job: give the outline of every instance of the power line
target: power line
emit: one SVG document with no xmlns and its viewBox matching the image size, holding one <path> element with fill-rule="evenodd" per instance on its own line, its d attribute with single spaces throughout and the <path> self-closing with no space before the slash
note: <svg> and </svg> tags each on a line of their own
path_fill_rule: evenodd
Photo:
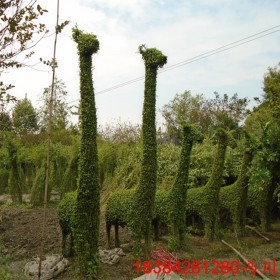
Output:
<svg viewBox="0 0 280 280">
<path fill-rule="evenodd" d="M 158 72 L 161 73 L 162 73 L 185 65 L 211 56 L 217 54 L 231 49 L 245 44 L 258 39 L 269 35 L 280 31 L 280 29 L 273 31 L 263 35 L 257 37 L 240 43 L 217 51 L 213 50 L 212 53 L 207 54 L 208 52 L 206 53 L 190 59 L 183 62 L 181 62 L 169 67 L 168 69 L 164 69 Z"/>
<path fill-rule="evenodd" d="M 177 68 L 197 61 L 217 54 L 234 48 L 253 41 L 280 31 L 280 29 L 279 29 L 272 31 L 271 30 L 275 29 L 280 27 L 280 25 L 277 25 L 273 27 L 259 32 L 241 39 L 214 49 L 193 57 L 174 64 L 166 67 L 163 69 L 158 71 L 158 74 L 160 74 Z M 141 77 L 135 78 L 108 88 L 97 92 L 94 94 L 98 95 L 117 89 L 131 84 L 142 80 L 146 77 L 142 76 Z M 79 99 L 71 101 L 67 104 L 73 103 L 79 101 Z M 267 32 L 270 31 L 272 32 Z"/>
<path fill-rule="evenodd" d="M 200 59 L 202 56 L 202 58 L 210 56 L 209 54 L 214 54 L 230 49 L 249 42 L 260 38 L 279 31 L 280 30 L 278 30 L 268 33 L 267 32 L 269 31 L 280 27 L 280 25 L 277 25 L 273 27 L 265 30 L 243 38 L 228 44 L 224 45 L 220 47 L 206 52 L 202 54 L 183 61 L 164 68 L 165 69 L 159 72 L 161 72 L 168 71 L 171 67 L 172 69 L 177 66 L 185 65 L 185 63 L 189 63 L 189 61 L 197 61 L 199 57 Z M 264 33 L 267 33 L 268 34 L 261 35 L 263 36 L 257 36 Z"/>
<path fill-rule="evenodd" d="M 182 61 L 166 67 L 158 72 L 158 74 L 159 74 L 178 68 L 183 66 L 209 57 L 217 54 L 237 47 L 248 43 L 259 39 L 264 37 L 275 33 L 280 31 L 279 26 L 280 28 L 280 24 L 270 28 L 259 32 L 228 44 L 222 46 L 198 55 Z M 97 92 L 94 94 L 98 95 L 129 85 L 138 82 L 142 80 L 144 80 L 145 76 L 140 76 L 142 77 L 135 78 L 119 84 Z M 74 103 L 80 100 L 78 99 L 65 103 L 68 104 Z M 277 29 L 275 30 L 272 29 Z"/>
</svg>

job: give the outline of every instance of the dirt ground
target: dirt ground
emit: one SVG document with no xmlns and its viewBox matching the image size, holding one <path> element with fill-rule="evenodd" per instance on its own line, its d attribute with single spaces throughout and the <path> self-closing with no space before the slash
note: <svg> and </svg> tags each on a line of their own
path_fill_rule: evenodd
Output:
<svg viewBox="0 0 280 280">
<path fill-rule="evenodd" d="M 3 264 L 3 257 L 12 275 L 11 280 L 26 280 L 22 272 L 25 264 L 40 254 L 42 235 L 44 209 L 38 208 L 34 209 L 14 208 L 0 209 L 0 272 Z M 61 250 L 61 235 L 58 223 L 56 209 L 54 208 L 48 208 L 46 211 L 46 224 L 45 237 L 43 242 L 44 250 L 44 255 L 60 254 Z M 108 280 L 115 279 L 116 275 L 119 275 L 118 279 L 129 280 L 134 278 L 138 275 L 134 272 L 133 265 L 133 261 L 128 253 L 127 255 L 122 258 L 120 263 L 114 266 L 110 266 L 106 264 L 101 264 L 100 275 L 100 279 Z M 66 272 L 57 278 L 61 280 L 80 279 L 75 277 L 75 264 L 70 258 L 70 267 Z M 105 227 L 104 222 L 101 225 L 102 233 L 100 236 L 100 247 L 105 250 Z M 120 231 L 123 241 L 127 243 L 131 238 L 129 232 L 125 229 Z M 130 251 L 129 244 L 125 250 Z"/>
<path fill-rule="evenodd" d="M 42 209 L 9 208 L 0 210 L 0 271 L 4 259 L 12 275 L 9 279 L 16 280 L 26 279 L 23 275 L 22 271 L 25 264 L 40 253 L 42 229 L 44 210 Z M 243 271 L 245 266 L 240 258 L 227 247 L 219 241 L 211 243 L 205 241 L 202 237 L 196 236 L 189 236 L 189 248 L 187 252 L 182 252 L 177 256 L 183 266 L 183 260 L 199 260 L 205 264 L 209 265 L 209 273 L 205 274 L 201 265 L 201 271 L 198 275 L 190 274 L 180 275 L 184 279 L 258 279 L 258 276 L 254 276 L 251 271 Z M 248 231 L 248 236 L 236 241 L 233 233 L 225 233 L 223 238 L 240 250 L 249 260 L 255 260 L 257 266 L 263 272 L 264 262 L 271 264 L 270 272 L 265 273 L 269 279 L 280 279 L 280 222 L 274 224 L 274 230 L 265 235 L 272 240 L 268 242 L 258 236 L 254 233 Z M 136 273 L 134 263 L 131 256 L 131 239 L 129 231 L 125 229 L 120 231 L 120 235 L 122 242 L 122 247 L 127 254 L 123 257 L 117 265 L 113 266 L 101 264 L 100 275 L 100 280 L 131 280 L 141 275 Z M 61 236 L 55 208 L 48 208 L 46 212 L 46 219 L 47 223 L 44 241 L 44 255 L 56 254 L 60 254 L 60 246 Z M 219 273 L 215 275 L 213 272 L 215 261 L 221 264 L 222 260 L 226 260 L 230 262 L 238 260 L 242 265 L 237 275 L 230 273 L 225 274 Z M 62 280 L 79 279 L 76 275 L 75 270 L 75 263 L 70 259 L 71 264 L 67 271 L 56 279 Z M 102 249 L 105 245 L 105 238 L 104 221 L 101 225 L 100 245 Z M 160 242 L 154 242 L 155 248 L 166 248 L 167 240 L 163 238 Z"/>
</svg>

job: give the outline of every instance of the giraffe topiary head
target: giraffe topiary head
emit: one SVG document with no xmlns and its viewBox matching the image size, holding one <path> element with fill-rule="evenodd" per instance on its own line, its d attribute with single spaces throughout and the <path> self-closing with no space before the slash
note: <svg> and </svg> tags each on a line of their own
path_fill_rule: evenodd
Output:
<svg viewBox="0 0 280 280">
<path fill-rule="evenodd" d="M 187 135 L 187 134 L 191 136 L 192 141 L 200 143 L 202 143 L 204 139 L 204 135 L 201 132 L 197 127 L 196 125 L 190 123 L 184 122 L 181 123 L 182 129 L 184 134 Z"/>
<path fill-rule="evenodd" d="M 99 42 L 97 38 L 94 34 L 89 33 L 85 33 L 76 27 L 75 26 L 72 30 L 72 37 L 74 41 L 78 44 L 78 52 L 82 55 L 90 56 L 97 52 L 99 49 Z"/>
<path fill-rule="evenodd" d="M 159 68 L 163 67 L 163 65 L 167 63 L 167 56 L 163 55 L 161 51 L 160 51 L 155 48 L 146 48 L 145 45 L 141 45 L 140 47 L 139 45 L 139 51 L 142 56 L 143 59 L 146 67 Z"/>
</svg>

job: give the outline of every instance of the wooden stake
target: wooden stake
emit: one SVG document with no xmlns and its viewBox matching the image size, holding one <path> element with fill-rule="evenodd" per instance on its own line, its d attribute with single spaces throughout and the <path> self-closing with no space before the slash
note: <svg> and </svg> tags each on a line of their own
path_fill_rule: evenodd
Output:
<svg viewBox="0 0 280 280">
<path fill-rule="evenodd" d="M 225 241 L 223 240 L 221 240 L 222 243 L 230 248 L 243 260 L 245 264 L 249 266 L 250 265 L 251 265 L 249 261 L 237 250 Z M 256 272 L 261 278 L 267 280 L 271 280 L 259 270 L 256 267 Z"/>
<path fill-rule="evenodd" d="M 57 7 L 56 24 L 56 28 L 54 44 L 53 53 L 53 57 L 51 65 L 52 69 L 52 80 L 51 91 L 50 100 L 48 106 L 49 115 L 48 118 L 48 128 L 47 133 L 48 131 L 47 152 L 46 168 L 45 172 L 46 176 L 45 178 L 44 201 L 43 223 L 42 230 L 40 252 L 39 256 L 38 275 L 38 280 L 42 279 L 41 278 L 42 260 L 43 259 L 44 247 L 45 232 L 46 222 L 48 198 L 49 177 L 50 165 L 51 142 L 52 119 L 53 109 L 54 84 L 55 79 L 56 59 L 56 51 L 57 39 L 58 31 L 57 29 L 59 21 L 59 0 L 57 0 Z"/>
<path fill-rule="evenodd" d="M 245 226 L 245 227 L 253 231 L 259 235 L 259 236 L 263 238 L 267 241 L 270 242 L 270 239 L 265 236 L 253 227 L 252 227 L 248 225 Z"/>
</svg>

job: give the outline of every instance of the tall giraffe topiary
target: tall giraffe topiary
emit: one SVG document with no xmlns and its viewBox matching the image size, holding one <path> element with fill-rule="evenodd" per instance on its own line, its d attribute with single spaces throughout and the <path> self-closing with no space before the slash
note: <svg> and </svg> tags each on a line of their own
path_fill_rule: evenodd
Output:
<svg viewBox="0 0 280 280">
<path fill-rule="evenodd" d="M 245 140 L 243 156 L 240 171 L 237 180 L 232 184 L 228 186 L 221 188 L 219 196 L 220 208 L 229 210 L 231 214 L 234 229 L 237 235 L 240 236 L 244 235 L 245 227 L 245 223 L 247 204 L 248 191 L 249 177 L 249 169 L 252 161 L 255 148 L 255 145 L 249 135 L 245 131 Z"/>
<path fill-rule="evenodd" d="M 94 91 L 92 77 L 92 55 L 99 50 L 99 42 L 95 35 L 81 32 L 78 28 L 73 28 L 73 40 L 77 43 L 80 69 L 80 92 L 81 98 L 80 105 L 81 113 L 80 117 L 81 127 L 81 141 L 79 167 L 79 172 L 77 196 L 75 211 L 75 226 L 73 231 L 74 237 L 75 250 L 77 254 L 80 266 L 81 273 L 84 277 L 88 277 L 92 279 L 96 279 L 99 265 L 99 251 L 98 247 L 99 235 L 100 203 L 100 188 L 98 164 L 98 156 L 96 139 L 97 135 L 97 122 Z"/>
<path fill-rule="evenodd" d="M 187 199 L 186 203 L 187 215 L 197 215 L 197 214 L 201 217 L 204 224 L 205 238 L 209 240 L 213 240 L 215 233 L 215 229 L 217 225 L 218 214 L 219 200 L 219 192 L 222 185 L 222 177 L 224 168 L 226 149 L 229 143 L 231 137 L 227 131 L 219 127 L 216 132 L 217 145 L 217 149 L 213 159 L 212 170 L 211 175 L 206 185 L 202 187 L 189 189 L 187 193 Z"/>
<path fill-rule="evenodd" d="M 185 212 L 185 205 L 177 204 L 177 197 L 170 204 L 172 191 L 176 193 L 175 196 L 180 196 L 180 202 L 182 193 L 185 194 L 186 190 L 186 185 L 185 180 L 188 181 L 188 171 L 190 160 L 190 154 L 194 141 L 198 141 L 202 140 L 202 136 L 192 124 L 184 124 L 182 128 L 183 138 L 179 168 L 177 172 L 177 178 L 172 189 L 168 191 L 160 191 L 156 192 L 153 215 L 154 235 L 155 239 L 159 240 L 159 222 L 168 225 L 169 229 L 174 228 L 171 224 L 171 222 L 177 222 L 176 218 L 180 216 L 176 211 L 182 211 L 181 207 L 183 207 Z M 119 226 L 127 226 L 133 229 L 134 209 L 138 210 L 135 204 L 136 188 L 126 190 L 119 190 L 111 194 L 107 202 L 105 214 L 106 219 L 107 239 L 107 245 L 110 246 L 110 230 L 113 224 L 115 228 L 115 246 L 119 247 L 120 243 L 118 233 Z M 185 230 L 184 226 L 181 224 L 180 234 L 184 234 Z M 181 217 L 180 217 L 180 222 L 185 223 Z M 184 197 L 181 201 L 185 201 Z M 173 208 L 171 212 L 171 204 Z M 179 235 L 176 239 L 179 240 Z M 183 179 L 179 178 L 182 176 Z"/>
<path fill-rule="evenodd" d="M 144 102 L 142 118 L 142 132 L 143 136 L 142 149 L 142 164 L 141 169 L 140 184 L 136 191 L 135 232 L 136 240 L 134 248 L 138 247 L 140 239 L 143 235 L 145 240 L 144 251 L 146 259 L 149 259 L 151 252 L 151 225 L 153 214 L 154 203 L 157 184 L 157 150 L 156 127 L 156 115 L 155 111 L 156 107 L 156 94 L 157 74 L 158 68 L 163 67 L 167 62 L 167 57 L 160 51 L 154 48 L 147 48 L 143 45 L 140 45 L 139 51 L 144 61 L 145 67 L 145 79 Z"/>
<path fill-rule="evenodd" d="M 18 157 L 18 153 L 19 145 L 16 140 L 12 139 L 12 137 L 11 136 L 7 136 L 6 140 L 6 144 L 8 155 L 8 156 L 10 163 L 10 168 L 8 185 L 9 189 L 12 199 L 13 202 L 17 202 L 22 203 L 23 190 L 22 183 L 23 173 Z"/>
<path fill-rule="evenodd" d="M 176 177 L 172 187 L 170 191 L 169 197 L 170 201 L 170 208 L 169 217 L 171 229 L 170 246 L 173 250 L 176 250 L 185 247 L 186 219 L 186 198 L 188 186 L 188 181 L 191 152 L 192 148 L 195 141 L 201 142 L 203 138 L 202 134 L 192 125 L 187 123 L 182 126 L 182 143 L 180 159 L 179 165 Z"/>
<path fill-rule="evenodd" d="M 211 177 L 205 186 L 204 197 L 205 195 L 204 216 L 205 234 L 205 238 L 210 239 L 208 240 L 213 240 L 215 232 L 215 227 L 217 223 L 218 215 L 219 196 L 219 192 L 222 185 L 222 177 L 224 168 L 226 149 L 229 143 L 229 137 L 228 133 L 223 129 L 218 129 L 217 134 L 217 138 L 218 144 L 217 153 L 214 158 Z"/>
</svg>

